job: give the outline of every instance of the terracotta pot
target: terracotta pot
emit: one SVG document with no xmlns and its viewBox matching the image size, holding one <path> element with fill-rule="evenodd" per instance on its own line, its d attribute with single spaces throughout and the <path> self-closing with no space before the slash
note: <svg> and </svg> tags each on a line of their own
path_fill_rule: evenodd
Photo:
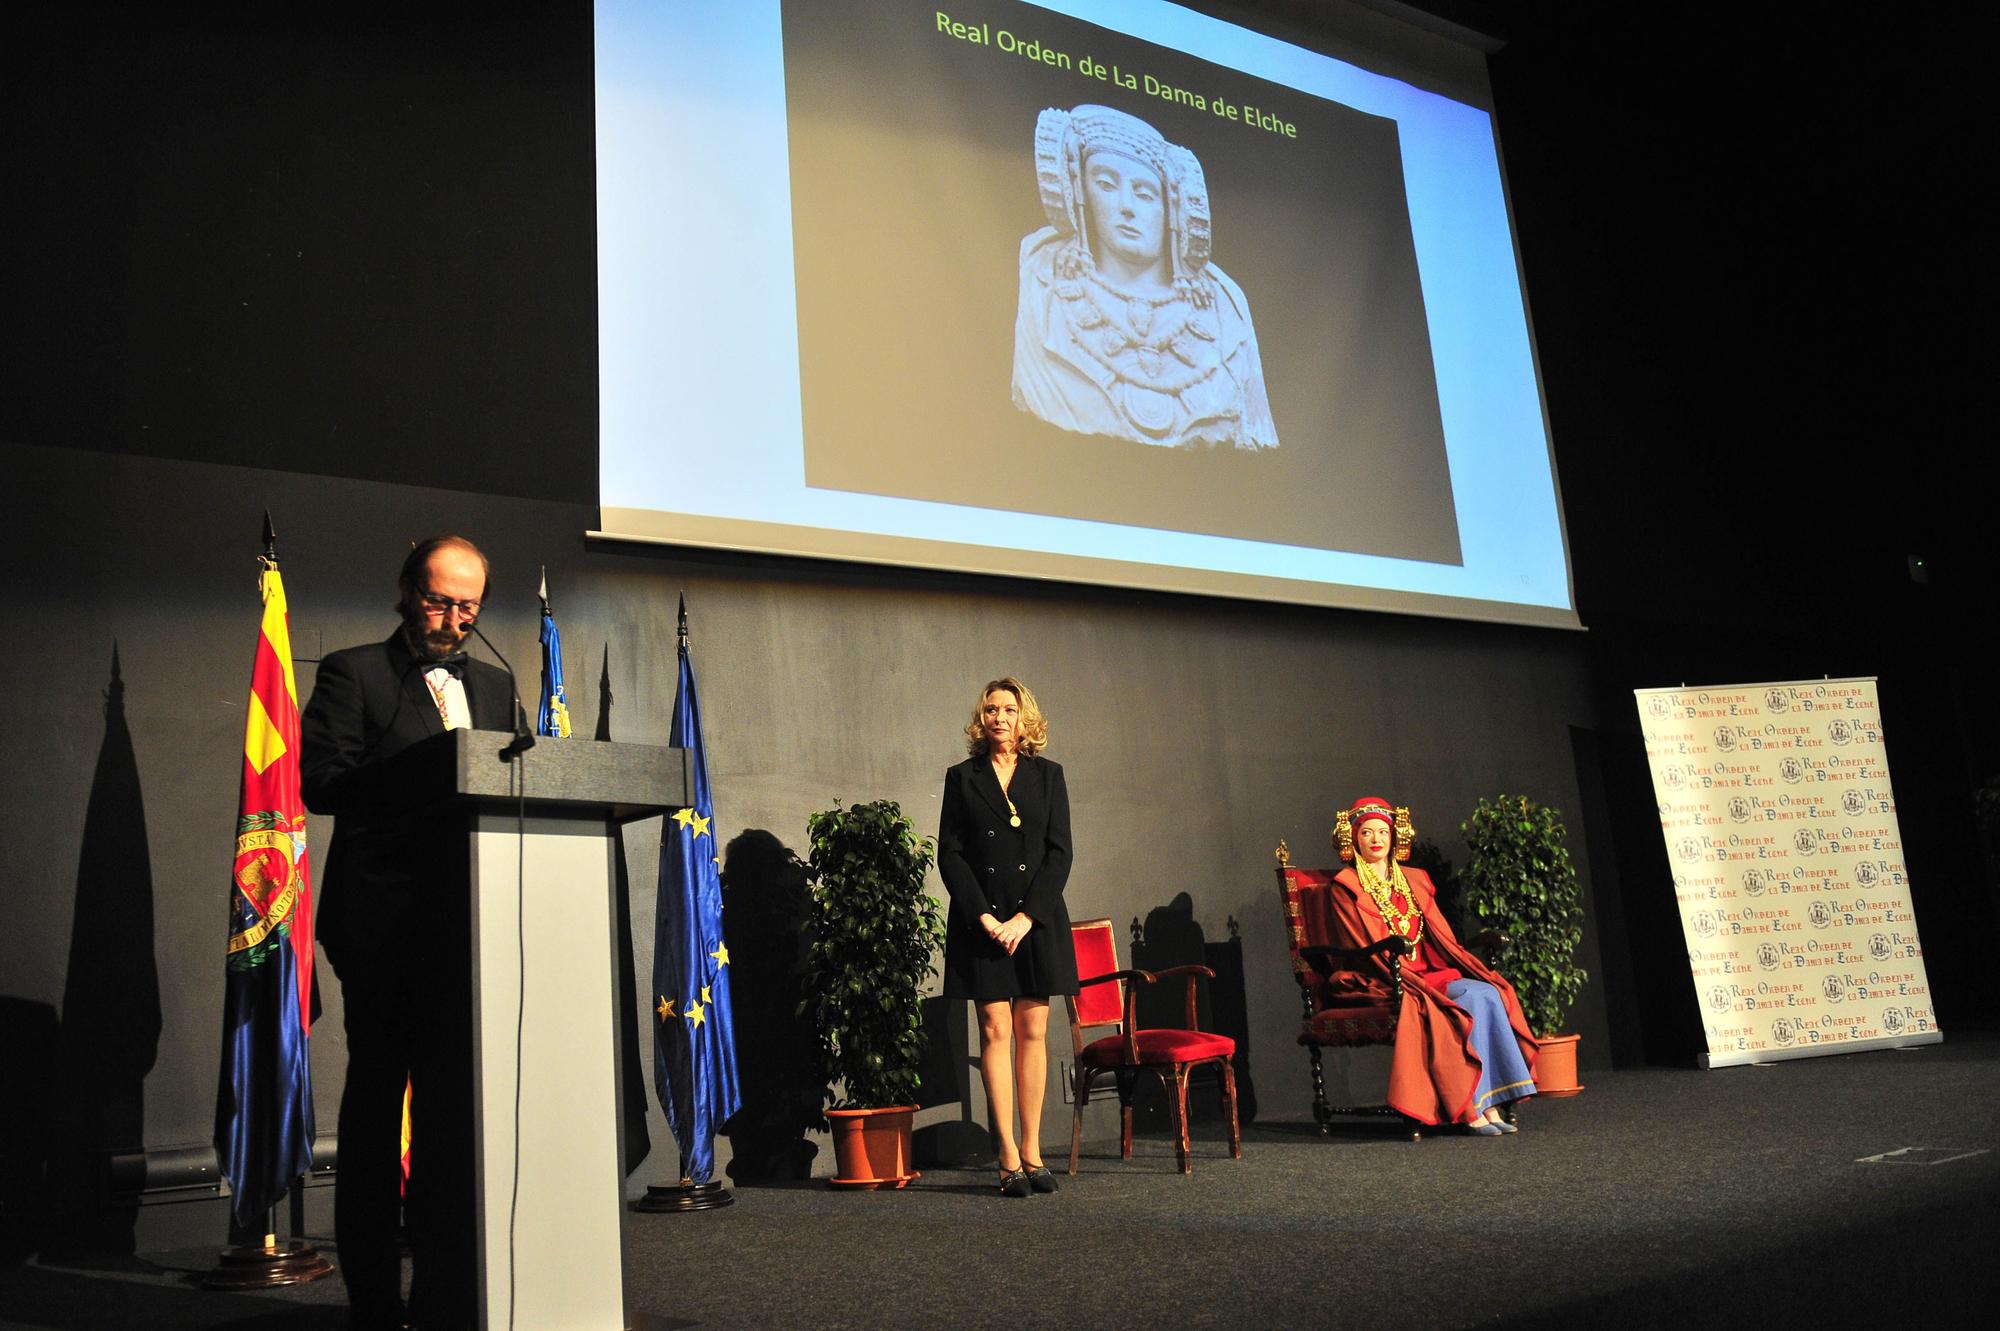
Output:
<svg viewBox="0 0 2000 1331">
<path fill-rule="evenodd" d="M 901 1188 L 921 1175 L 910 1167 L 914 1106 L 828 1110 L 836 1158 L 836 1175 L 830 1180 L 833 1186 L 858 1189 Z"/>
<path fill-rule="evenodd" d="M 1580 1036 L 1576 1034 L 1559 1034 L 1537 1038 L 1539 1052 L 1535 1068 L 1535 1080 L 1538 1094 L 1553 1097 L 1572 1096 L 1585 1089 L 1578 1079 L 1577 1052 Z"/>
</svg>

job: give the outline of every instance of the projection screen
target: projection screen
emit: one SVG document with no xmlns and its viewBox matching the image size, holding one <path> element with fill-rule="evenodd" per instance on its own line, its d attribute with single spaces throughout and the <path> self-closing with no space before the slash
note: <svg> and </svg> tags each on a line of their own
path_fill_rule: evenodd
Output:
<svg viewBox="0 0 2000 1331">
<path fill-rule="evenodd" d="M 1490 112 L 1472 104 L 1170 5 L 1111 0 L 768 2 L 670 6 L 599 0 L 596 38 L 601 537 L 1553 626 L 1576 626 L 1560 506 Z"/>
</svg>

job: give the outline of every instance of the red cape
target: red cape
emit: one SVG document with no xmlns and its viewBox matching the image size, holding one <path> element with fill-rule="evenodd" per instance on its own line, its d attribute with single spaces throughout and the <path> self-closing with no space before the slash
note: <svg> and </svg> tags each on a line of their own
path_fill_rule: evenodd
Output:
<svg viewBox="0 0 2000 1331">
<path fill-rule="evenodd" d="M 1472 1017 L 1414 972 L 1404 971 L 1404 994 L 1393 1053 L 1387 1103 L 1400 1113 L 1425 1124 L 1466 1122 L 1471 1118 L 1470 1105 L 1483 1067 L 1467 1046 Z M 1406 867 L 1402 870 L 1422 910 L 1425 942 L 1467 978 L 1485 981 L 1497 988 L 1508 1012 L 1512 1030 L 1531 1071 L 1539 1051 L 1512 985 L 1462 946 L 1435 904 L 1435 888 L 1424 871 Z M 1359 882 L 1354 868 L 1343 868 L 1327 889 L 1327 903 L 1338 929 L 1358 947 L 1377 942 L 1393 932 Z M 1380 982 L 1380 996 L 1387 1003 L 1390 993 L 1386 980 Z"/>
</svg>

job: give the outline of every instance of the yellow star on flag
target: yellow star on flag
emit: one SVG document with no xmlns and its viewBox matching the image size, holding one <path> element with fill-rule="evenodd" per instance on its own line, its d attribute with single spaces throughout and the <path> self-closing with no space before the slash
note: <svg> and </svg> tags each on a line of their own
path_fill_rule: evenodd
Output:
<svg viewBox="0 0 2000 1331">
<path fill-rule="evenodd" d="M 730 960 L 729 952 L 725 942 L 718 945 L 717 949 L 709 954 L 717 963 L 718 967 L 728 965 Z"/>
<path fill-rule="evenodd" d="M 706 1015 L 704 1009 L 700 1003 L 690 1003 L 685 1014 L 686 1018 L 697 1028 L 703 1023 Z M 706 996 L 706 989 L 703 994 Z"/>
<path fill-rule="evenodd" d="M 701 1002 L 706 1003 L 711 1002 L 710 987 L 704 984 L 701 991 Z"/>
<path fill-rule="evenodd" d="M 661 996 L 656 1010 L 661 1020 L 666 1020 L 674 1016 L 674 1001 Z"/>
<path fill-rule="evenodd" d="M 681 825 L 684 830 L 689 828 L 697 815 L 692 808 L 682 808 L 675 813 L 672 820 Z"/>
<path fill-rule="evenodd" d="M 695 836 L 708 835 L 711 820 L 695 812 L 692 819 L 692 830 Z"/>
</svg>

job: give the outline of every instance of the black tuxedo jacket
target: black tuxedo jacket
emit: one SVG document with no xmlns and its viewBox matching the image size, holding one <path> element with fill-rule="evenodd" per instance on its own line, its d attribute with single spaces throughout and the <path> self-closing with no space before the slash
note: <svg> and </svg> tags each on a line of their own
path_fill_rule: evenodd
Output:
<svg viewBox="0 0 2000 1331">
<path fill-rule="evenodd" d="M 423 892 L 428 887 L 454 881 L 452 860 L 463 851 L 462 838 L 435 826 L 436 812 L 405 807 L 384 779 L 384 764 L 417 742 L 445 731 L 420 661 L 399 629 L 387 641 L 333 652 L 320 662 L 314 689 L 302 717 L 301 787 L 308 809 L 337 819 L 320 875 L 317 932 L 338 967 L 340 953 L 408 947 L 423 936 Z M 512 729 L 512 694 L 506 672 L 483 662 L 467 661 L 462 679 L 475 728 Z"/>
<path fill-rule="evenodd" d="M 1004 793 L 987 757 L 977 756 L 949 768 L 945 778 L 938 839 L 939 870 L 951 899 L 946 946 L 945 994 L 989 1001 L 1022 995 L 1075 993 L 1077 985 L 1073 946 L 1064 895 L 1072 859 L 1069 801 L 1062 767 L 1046 758 L 1021 756 L 1009 787 Z M 987 912 L 1004 921 L 1023 911 L 1036 922 L 1012 958 L 988 938 L 978 919 Z M 1011 826 L 1010 796 L 1022 824 Z"/>
</svg>

